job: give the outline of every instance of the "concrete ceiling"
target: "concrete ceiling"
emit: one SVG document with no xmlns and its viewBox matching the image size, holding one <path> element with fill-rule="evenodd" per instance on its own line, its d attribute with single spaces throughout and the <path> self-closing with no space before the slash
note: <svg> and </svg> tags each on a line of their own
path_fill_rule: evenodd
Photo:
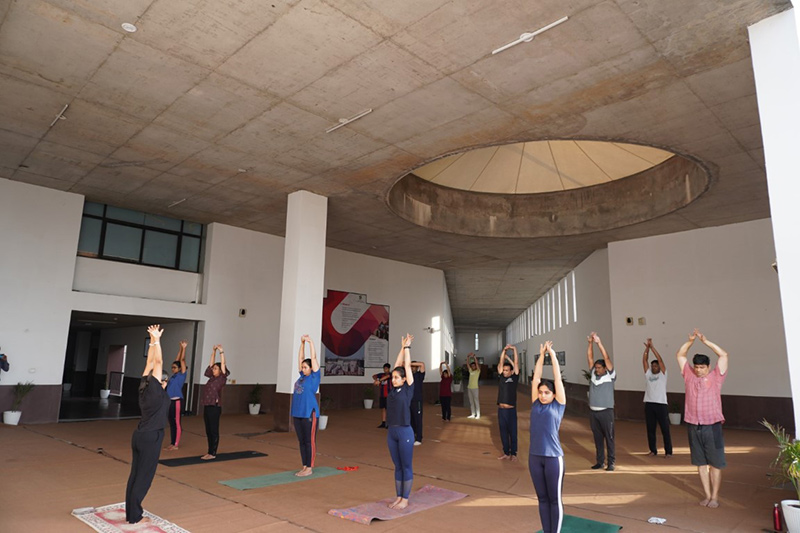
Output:
<svg viewBox="0 0 800 533">
<path fill-rule="evenodd" d="M 542 0 L 538 1 L 356 0 L 227 1 L 211 0 L 6 0 L 0 4 L 0 177 L 82 194 L 88 199 L 204 223 L 218 222 L 278 235 L 284 234 L 286 194 L 303 189 L 329 197 L 328 245 L 332 247 L 445 270 L 455 322 L 458 329 L 501 328 L 585 257 L 608 242 L 767 217 L 769 212 L 762 146 L 746 27 L 791 6 L 789 0 Z M 553 138 L 629 142 L 660 147 L 700 162 L 712 175 L 709 189 L 688 207 L 650 221 L 613 230 L 560 238 L 504 239 L 456 235 L 418 227 L 392 214 L 385 201 L 392 184 L 415 167 L 466 148 Z M 493 57 L 492 49 L 567 15 L 570 21 Z M 368 108 L 374 112 L 328 135 L 324 130 Z M 137 33 L 125 33 L 122 22 L 136 23 Z M 66 104 L 65 120 L 54 120 Z"/>
</svg>

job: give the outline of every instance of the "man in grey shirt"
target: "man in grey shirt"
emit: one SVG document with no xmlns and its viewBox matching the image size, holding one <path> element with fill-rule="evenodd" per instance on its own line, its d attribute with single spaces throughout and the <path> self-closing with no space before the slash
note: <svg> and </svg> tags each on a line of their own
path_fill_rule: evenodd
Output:
<svg viewBox="0 0 800 533">
<path fill-rule="evenodd" d="M 592 332 L 587 338 L 588 342 L 587 359 L 590 372 L 589 399 L 591 429 L 594 437 L 596 452 L 596 463 L 590 468 L 599 469 L 603 467 L 606 457 L 604 446 L 607 450 L 607 471 L 615 471 L 614 415 L 614 383 L 616 379 L 616 374 L 610 357 L 596 332 Z M 594 360 L 594 344 L 597 344 L 603 357 L 602 359 Z"/>
</svg>

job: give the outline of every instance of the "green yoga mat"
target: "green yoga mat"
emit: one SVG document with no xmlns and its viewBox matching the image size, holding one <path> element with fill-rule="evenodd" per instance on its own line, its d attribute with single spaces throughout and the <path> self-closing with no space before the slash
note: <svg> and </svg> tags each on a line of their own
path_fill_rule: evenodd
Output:
<svg viewBox="0 0 800 533">
<path fill-rule="evenodd" d="M 599 522 L 570 515 L 565 515 L 562 524 L 561 533 L 617 533 L 623 526 Z M 536 533 L 542 533 L 541 529 Z"/>
<path fill-rule="evenodd" d="M 285 484 L 342 474 L 346 472 L 330 467 L 314 467 L 312 475 L 303 477 L 295 476 L 296 470 L 267 475 L 258 476 L 222 481 L 218 483 L 240 490 L 245 490 Z"/>
</svg>

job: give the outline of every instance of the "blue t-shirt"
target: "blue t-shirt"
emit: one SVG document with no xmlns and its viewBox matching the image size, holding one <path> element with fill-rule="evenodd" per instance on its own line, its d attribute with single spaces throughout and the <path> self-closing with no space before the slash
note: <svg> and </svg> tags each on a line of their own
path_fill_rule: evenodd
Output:
<svg viewBox="0 0 800 533">
<path fill-rule="evenodd" d="M 300 378 L 295 382 L 291 412 L 291 416 L 298 418 L 308 418 L 312 416 L 312 411 L 317 418 L 319 417 L 319 408 L 316 397 L 316 392 L 319 387 L 320 379 L 320 370 L 312 371 L 307 377 L 300 371 Z"/>
<path fill-rule="evenodd" d="M 542 404 L 538 399 L 531 405 L 530 424 L 530 454 L 547 457 L 560 457 L 564 455 L 560 444 L 559 429 L 565 410 L 565 405 L 559 403 L 555 400 L 548 404 Z"/>
<path fill-rule="evenodd" d="M 182 389 L 186 379 L 186 372 L 178 372 L 172 374 L 169 378 L 166 389 L 166 392 L 170 399 L 177 398 L 184 399 Z"/>
<path fill-rule="evenodd" d="M 413 391 L 414 387 L 404 383 L 400 388 L 392 387 L 391 386 L 387 400 L 387 426 L 410 426 L 410 405 L 413 395 Z"/>
</svg>

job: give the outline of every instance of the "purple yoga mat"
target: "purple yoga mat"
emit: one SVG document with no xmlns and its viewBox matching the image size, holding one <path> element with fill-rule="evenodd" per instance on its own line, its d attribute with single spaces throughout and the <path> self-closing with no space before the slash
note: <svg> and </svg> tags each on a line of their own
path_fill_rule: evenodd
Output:
<svg viewBox="0 0 800 533">
<path fill-rule="evenodd" d="M 331 509 L 328 514 L 363 524 L 370 524 L 372 520 L 389 520 L 401 517 L 459 500 L 469 495 L 445 489 L 430 485 L 426 485 L 417 491 L 410 494 L 408 508 L 401 510 L 390 509 L 386 506 L 396 498 L 390 498 L 376 502 L 368 503 L 345 509 Z"/>
</svg>

